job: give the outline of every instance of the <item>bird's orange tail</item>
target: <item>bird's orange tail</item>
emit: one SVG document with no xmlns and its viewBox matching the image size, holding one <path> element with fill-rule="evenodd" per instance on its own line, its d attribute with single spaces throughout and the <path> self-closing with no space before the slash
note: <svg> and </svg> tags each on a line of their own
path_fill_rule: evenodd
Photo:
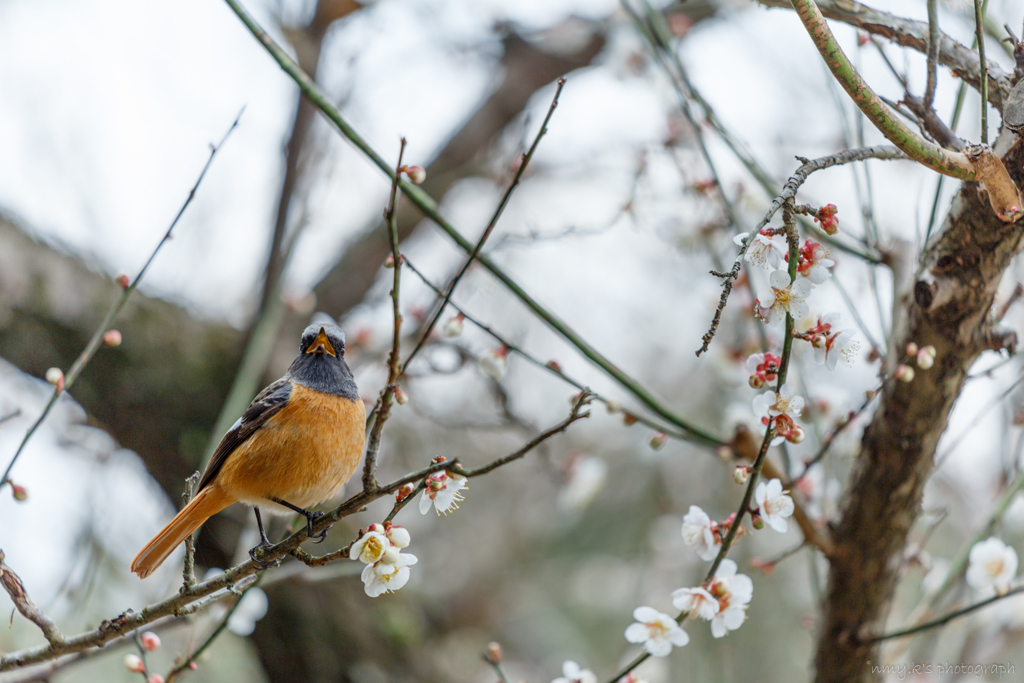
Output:
<svg viewBox="0 0 1024 683">
<path fill-rule="evenodd" d="M 210 517 L 236 501 L 215 484 L 201 490 L 137 555 L 131 566 L 131 570 L 143 580 L 159 567 L 171 552 Z"/>
</svg>

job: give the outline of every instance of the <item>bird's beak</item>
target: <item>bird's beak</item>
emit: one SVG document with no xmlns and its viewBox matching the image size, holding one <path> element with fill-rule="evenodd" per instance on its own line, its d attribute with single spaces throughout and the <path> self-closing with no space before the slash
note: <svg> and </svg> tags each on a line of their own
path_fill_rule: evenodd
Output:
<svg viewBox="0 0 1024 683">
<path fill-rule="evenodd" d="M 330 343 L 326 334 L 325 328 L 322 328 L 305 353 L 307 354 L 316 353 L 322 353 L 326 352 L 332 356 L 337 357 L 337 353 Z"/>
</svg>

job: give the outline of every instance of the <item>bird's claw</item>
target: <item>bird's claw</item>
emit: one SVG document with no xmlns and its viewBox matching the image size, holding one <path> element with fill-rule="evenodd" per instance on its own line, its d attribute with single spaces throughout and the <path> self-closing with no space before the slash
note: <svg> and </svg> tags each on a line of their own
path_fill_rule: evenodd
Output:
<svg viewBox="0 0 1024 683">
<path fill-rule="evenodd" d="M 313 542 L 318 544 L 323 542 L 326 538 L 329 530 L 332 528 L 333 524 L 329 526 L 317 534 L 314 534 L 313 527 L 316 521 L 324 516 L 323 512 L 318 511 L 310 513 L 307 517 L 307 536 L 312 539 L 318 539 Z"/>
<path fill-rule="evenodd" d="M 248 551 L 248 553 L 250 558 L 257 568 L 261 570 L 268 568 L 276 562 L 276 560 L 264 560 L 259 557 L 263 549 L 271 547 L 272 544 L 268 542 L 262 542 Z"/>
</svg>

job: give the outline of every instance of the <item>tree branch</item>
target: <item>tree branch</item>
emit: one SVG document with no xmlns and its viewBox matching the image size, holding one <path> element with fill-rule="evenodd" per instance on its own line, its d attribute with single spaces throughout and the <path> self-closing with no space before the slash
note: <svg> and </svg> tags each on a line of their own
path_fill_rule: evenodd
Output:
<svg viewBox="0 0 1024 683">
<path fill-rule="evenodd" d="M 1001 220 L 1012 222 L 1024 214 L 1024 200 L 1002 162 L 987 145 L 969 147 L 965 154 L 944 149 L 918 136 L 893 114 L 859 75 L 835 39 L 814 0 L 792 0 L 793 6 L 833 75 L 840 83 L 861 110 L 883 135 L 910 156 L 932 170 L 964 180 L 975 180 L 983 183 L 988 191 L 992 209 Z"/>
</svg>

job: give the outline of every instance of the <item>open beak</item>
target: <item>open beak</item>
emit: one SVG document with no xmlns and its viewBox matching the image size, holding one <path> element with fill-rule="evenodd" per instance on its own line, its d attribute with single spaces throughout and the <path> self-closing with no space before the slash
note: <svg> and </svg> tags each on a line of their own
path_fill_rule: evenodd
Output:
<svg viewBox="0 0 1024 683">
<path fill-rule="evenodd" d="M 329 341 L 324 328 L 322 328 L 305 353 L 307 354 L 316 353 L 327 353 L 337 358 L 337 353 Z"/>
</svg>

